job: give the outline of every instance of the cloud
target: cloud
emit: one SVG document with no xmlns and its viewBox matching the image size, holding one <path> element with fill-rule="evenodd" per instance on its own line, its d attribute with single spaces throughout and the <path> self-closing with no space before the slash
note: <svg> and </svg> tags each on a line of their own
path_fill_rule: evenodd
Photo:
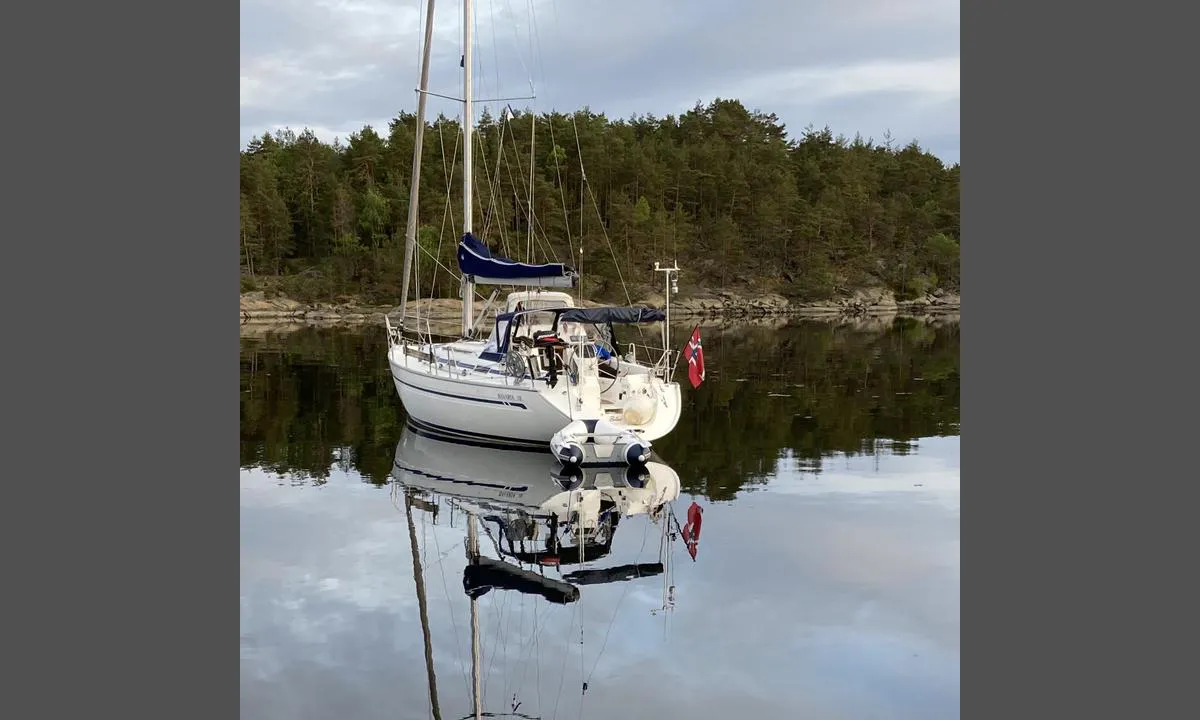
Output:
<svg viewBox="0 0 1200 720">
<path fill-rule="evenodd" d="M 871 61 L 853 65 L 798 68 L 752 80 L 742 86 L 743 93 L 755 98 L 765 98 L 774 93 L 793 93 L 804 96 L 814 103 L 849 97 L 891 92 L 926 97 L 933 101 L 956 98 L 959 94 L 959 60 L 956 56 L 935 59 L 891 62 Z"/>
<path fill-rule="evenodd" d="M 735 97 L 778 116 L 792 128 L 829 125 L 838 133 L 879 137 L 889 128 L 901 143 L 915 138 L 950 162 L 958 159 L 959 4 L 950 0 L 847 0 L 835 4 L 818 0 L 692 0 L 683 12 L 674 0 L 607 0 L 602 3 L 567 0 L 475 0 L 476 92 L 479 98 L 528 96 L 531 81 L 538 95 L 535 110 L 571 110 L 585 105 L 611 116 L 678 113 L 716 96 Z M 321 136 L 346 135 L 366 123 L 383 126 L 401 109 L 414 109 L 424 0 L 244 0 L 241 5 L 242 32 L 241 95 L 243 139 L 280 126 L 319 128 Z M 460 95 L 461 5 L 442 2 L 436 11 L 432 90 L 450 95 Z M 455 104 L 431 101 L 431 113 L 458 114 Z"/>
</svg>

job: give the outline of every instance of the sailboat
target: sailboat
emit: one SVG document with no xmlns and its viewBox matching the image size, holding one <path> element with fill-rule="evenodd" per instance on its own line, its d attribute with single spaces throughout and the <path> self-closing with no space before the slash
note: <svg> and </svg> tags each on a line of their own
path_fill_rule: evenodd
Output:
<svg viewBox="0 0 1200 720">
<path fill-rule="evenodd" d="M 564 466 L 642 465 L 650 459 L 652 442 L 672 432 L 681 414 L 681 387 L 673 379 L 680 353 L 670 349 L 670 296 L 677 291 L 678 266 L 655 265 L 665 283 L 665 309 L 629 306 L 595 307 L 576 302 L 568 290 L 578 287 L 579 272 L 565 264 L 521 262 L 496 254 L 474 232 L 472 0 L 463 0 L 463 95 L 462 102 L 463 226 L 456 253 L 462 302 L 460 335 L 439 340 L 415 317 L 410 324 L 407 307 L 416 244 L 418 203 L 435 0 L 428 0 L 418 100 L 399 324 L 385 317 L 388 364 L 410 425 L 458 442 L 551 452 Z M 661 325 L 662 348 L 617 341 L 616 327 Z M 496 286 L 481 313 L 474 315 L 475 287 Z M 504 285 L 513 289 L 491 317 L 484 317 Z"/>
<path fill-rule="evenodd" d="M 462 590 L 470 600 L 473 714 L 466 717 L 537 717 L 529 714 L 484 711 L 486 689 L 481 682 L 482 661 L 479 599 L 492 592 L 536 596 L 552 605 L 576 605 L 588 588 L 604 583 L 641 582 L 656 577 L 663 587 L 663 605 L 651 614 L 673 609 L 675 600 L 670 547 L 680 532 L 671 507 L 681 490 L 678 474 L 666 464 L 652 460 L 640 467 L 565 467 L 544 454 L 463 446 L 406 426 L 396 450 L 392 474 L 394 491 L 403 493 L 428 673 L 430 710 L 435 719 L 442 716 L 433 655 L 433 643 L 413 510 L 423 510 L 439 525 L 465 519 L 467 560 L 462 575 Z M 606 564 L 620 520 L 644 514 L 661 529 L 657 562 Z M 480 534 L 486 535 L 492 555 L 481 550 Z M 491 610 L 503 613 L 510 603 L 494 603 Z M 580 677 L 585 694 L 588 676 Z"/>
</svg>

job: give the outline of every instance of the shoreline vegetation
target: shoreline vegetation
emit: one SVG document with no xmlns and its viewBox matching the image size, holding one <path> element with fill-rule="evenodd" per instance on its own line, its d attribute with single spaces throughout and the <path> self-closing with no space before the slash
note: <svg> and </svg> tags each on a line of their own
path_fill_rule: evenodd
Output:
<svg viewBox="0 0 1200 720">
<path fill-rule="evenodd" d="M 654 262 L 678 262 L 681 294 L 671 298 L 673 314 L 723 318 L 786 315 L 942 314 L 957 311 L 960 282 L 959 163 L 949 165 L 917 144 L 836 136 L 827 128 L 790 133 L 775 115 L 745 108 L 738 100 L 718 99 L 678 115 L 613 119 L 591 111 L 482 115 L 476 127 L 475 234 L 496 253 L 524 262 L 564 262 L 579 270 L 581 296 L 601 304 L 641 303 L 661 307 L 663 286 Z M 370 126 L 327 144 L 308 131 L 283 130 L 252 140 L 240 153 L 240 288 L 242 322 L 379 322 L 400 303 L 416 117 L 403 111 L 379 132 Z M 456 250 L 460 235 L 463 191 L 459 126 L 453 118 L 439 116 L 426 123 L 412 297 L 443 298 L 428 304 L 435 317 L 457 317 Z"/>
<path fill-rule="evenodd" d="M 889 289 L 859 290 L 839 299 L 811 302 L 795 302 L 778 295 L 748 297 L 721 291 L 707 296 L 673 297 L 671 307 L 672 319 L 695 321 L 705 325 L 748 324 L 778 324 L 793 319 L 813 319 L 874 325 L 890 322 L 896 316 L 920 317 L 931 323 L 959 322 L 960 297 L 953 293 L 941 292 L 906 301 L 897 301 Z M 349 300 L 339 303 L 306 303 L 280 296 L 268 299 L 262 291 L 241 294 L 240 300 L 240 323 L 244 333 L 249 331 L 320 325 L 383 325 L 385 315 L 392 321 L 398 320 L 401 309 L 399 305 L 369 305 Z M 409 315 L 417 314 L 435 330 L 444 329 L 454 332 L 460 322 L 461 300 L 448 298 L 426 299 L 408 302 Z M 635 304 L 663 308 L 663 297 L 652 295 L 635 300 Z M 584 305 L 594 306 L 600 303 L 585 300 Z"/>
</svg>

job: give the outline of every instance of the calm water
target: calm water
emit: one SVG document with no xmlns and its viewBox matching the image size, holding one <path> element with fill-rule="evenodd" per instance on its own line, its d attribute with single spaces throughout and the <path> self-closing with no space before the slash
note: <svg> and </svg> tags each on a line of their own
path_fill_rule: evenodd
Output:
<svg viewBox="0 0 1200 720">
<path fill-rule="evenodd" d="M 439 718 L 458 720 L 472 714 L 471 600 L 464 589 L 468 509 L 477 509 L 481 554 L 578 587 L 578 599 L 561 605 L 538 595 L 498 588 L 477 597 L 483 711 L 494 717 L 947 718 L 959 716 L 959 326 L 908 321 L 873 328 L 800 322 L 779 328 L 704 329 L 708 381 L 695 391 L 684 381 L 685 413 L 674 434 L 654 444 L 660 464 L 650 477 L 583 478 L 583 488 L 566 495 L 550 455 L 480 451 L 409 434 L 386 364 L 382 330 L 303 330 L 277 335 L 243 335 L 241 355 L 241 703 L 245 718 L 434 718 L 427 660 L 432 659 Z M 622 498 L 582 551 L 551 544 L 544 528 L 536 537 L 479 498 L 490 492 L 534 507 L 555 497 L 577 503 L 593 487 L 617 488 L 605 498 Z M 693 501 L 704 511 L 694 560 L 679 533 Z M 644 576 L 627 579 L 583 577 L 577 571 L 628 568 L 637 562 Z M 519 561 L 557 556 L 559 566 Z M 673 330 L 682 343 L 691 327 Z"/>
</svg>

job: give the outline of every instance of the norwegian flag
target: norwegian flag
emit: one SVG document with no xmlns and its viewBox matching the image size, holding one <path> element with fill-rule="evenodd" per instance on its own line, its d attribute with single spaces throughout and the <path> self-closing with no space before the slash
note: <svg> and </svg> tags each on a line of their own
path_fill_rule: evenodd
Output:
<svg viewBox="0 0 1200 720">
<path fill-rule="evenodd" d="M 683 537 L 690 556 L 695 562 L 698 549 L 698 544 L 702 523 L 703 508 L 693 501 L 688 510 L 687 515 L 687 522 L 680 531 Z"/>
<path fill-rule="evenodd" d="M 694 389 L 698 387 L 703 382 L 705 374 L 704 365 L 704 358 L 699 325 L 696 325 L 689 341 L 686 347 L 686 353 L 688 360 L 688 377 Z"/>
</svg>

